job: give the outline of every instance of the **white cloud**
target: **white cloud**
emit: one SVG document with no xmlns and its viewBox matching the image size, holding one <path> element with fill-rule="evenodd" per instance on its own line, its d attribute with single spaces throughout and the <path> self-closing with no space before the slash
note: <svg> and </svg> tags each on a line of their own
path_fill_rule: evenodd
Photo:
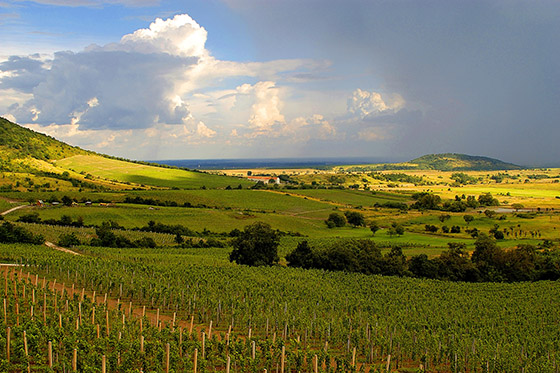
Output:
<svg viewBox="0 0 560 373">
<path fill-rule="evenodd" d="M 394 94 L 390 96 L 383 97 L 380 93 L 373 91 L 370 92 L 362 89 L 356 89 L 348 100 L 347 102 L 348 112 L 361 118 L 366 118 L 366 117 L 383 113 L 396 112 L 402 109 L 405 105 L 405 100 L 398 94 Z"/>
<path fill-rule="evenodd" d="M 268 81 L 259 82 L 252 86 L 246 84 L 246 85 L 239 87 L 239 92 L 247 94 L 249 93 L 254 95 L 255 101 L 252 107 L 252 112 L 248 121 L 251 127 L 260 131 L 266 131 L 276 124 L 280 123 L 281 124 L 285 123 L 285 119 L 280 111 L 282 104 L 279 94 L 279 89 L 276 87 L 274 82 Z"/>
<path fill-rule="evenodd" d="M 114 47 L 118 50 L 124 50 L 141 53 L 166 53 L 174 56 L 187 57 L 204 57 L 208 55 L 205 45 L 207 38 L 207 33 L 205 29 L 199 25 L 188 14 L 180 14 L 171 19 L 165 20 L 158 18 L 146 29 L 140 29 L 131 34 L 123 36 L 120 43 Z"/>
<path fill-rule="evenodd" d="M 261 142 L 265 137 L 300 143 L 314 139 L 330 139 L 340 136 L 334 125 L 322 116 L 314 113 L 316 108 L 308 107 L 293 100 L 291 82 L 293 74 L 319 71 L 329 64 L 324 61 L 300 60 L 276 60 L 264 62 L 239 62 L 218 60 L 206 49 L 207 31 L 189 16 L 184 13 L 165 20 L 157 19 L 147 27 L 123 36 L 120 41 L 102 46 L 91 45 L 79 52 L 65 51 L 46 56 L 11 57 L 0 63 L 0 100 L 0 114 L 60 139 L 89 149 L 124 155 L 127 148 L 139 158 L 155 159 L 158 154 L 169 154 L 173 151 L 194 151 L 192 145 L 225 144 L 242 147 L 258 138 Z M 288 104 L 288 116 L 283 112 Z"/>
</svg>

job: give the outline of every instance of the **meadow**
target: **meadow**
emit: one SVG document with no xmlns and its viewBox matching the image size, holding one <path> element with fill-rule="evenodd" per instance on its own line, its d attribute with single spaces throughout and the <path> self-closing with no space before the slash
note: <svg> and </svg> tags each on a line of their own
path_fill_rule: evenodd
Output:
<svg viewBox="0 0 560 373">
<path fill-rule="evenodd" d="M 171 168 L 164 168 L 141 164 L 132 164 L 128 162 L 112 159 L 94 155 L 77 155 L 56 161 L 55 164 L 59 167 L 75 171 L 75 172 L 88 174 L 105 179 L 131 183 L 137 185 L 146 185 L 171 188 L 172 187 L 184 189 L 211 188 L 242 185 L 247 186 L 253 183 L 240 178 L 226 177 L 221 177 L 197 172 Z"/>
</svg>

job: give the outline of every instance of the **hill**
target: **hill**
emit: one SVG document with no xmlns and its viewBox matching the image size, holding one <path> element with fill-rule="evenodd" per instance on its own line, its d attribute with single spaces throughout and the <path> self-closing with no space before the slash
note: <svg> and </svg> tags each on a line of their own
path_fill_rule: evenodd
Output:
<svg viewBox="0 0 560 373">
<path fill-rule="evenodd" d="M 87 154 L 88 152 L 77 147 L 70 146 L 51 137 L 20 126 L 5 119 L 0 117 L 0 149 L 2 156 L 0 159 L 0 169 L 10 171 L 14 169 L 26 168 L 20 164 L 16 160 L 22 161 L 30 158 L 43 161 L 47 161 L 55 159 L 60 159 L 80 154 Z"/>
<path fill-rule="evenodd" d="M 514 170 L 521 169 L 520 166 L 495 159 L 487 157 L 452 153 L 445 153 L 443 154 L 432 154 L 426 155 L 407 162 L 410 165 L 414 165 L 419 169 L 430 169 L 444 171 L 486 171 L 509 170 Z"/>
<path fill-rule="evenodd" d="M 72 146 L 48 136 L 20 126 L 0 117 L 0 172 L 10 173 L 9 177 L 3 177 L 0 183 L 0 189 L 10 190 L 51 189 L 61 190 L 76 189 L 92 189 L 96 190 L 142 188 L 154 187 L 187 189 L 235 187 L 239 185 L 247 186 L 255 184 L 239 178 L 214 175 L 161 165 L 118 159 Z"/>
</svg>

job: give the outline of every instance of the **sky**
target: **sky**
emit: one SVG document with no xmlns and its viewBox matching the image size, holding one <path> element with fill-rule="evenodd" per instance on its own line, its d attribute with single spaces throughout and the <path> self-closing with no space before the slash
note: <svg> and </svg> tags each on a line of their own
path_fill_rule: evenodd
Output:
<svg viewBox="0 0 560 373">
<path fill-rule="evenodd" d="M 407 160 L 426 154 L 451 152 L 488 156 L 523 165 L 560 165 L 560 0 L 516 0 L 458 1 L 373 0 L 0 0 L 0 116 L 68 143 L 102 153 L 134 159 L 194 159 L 312 157 L 356 157 Z"/>
</svg>

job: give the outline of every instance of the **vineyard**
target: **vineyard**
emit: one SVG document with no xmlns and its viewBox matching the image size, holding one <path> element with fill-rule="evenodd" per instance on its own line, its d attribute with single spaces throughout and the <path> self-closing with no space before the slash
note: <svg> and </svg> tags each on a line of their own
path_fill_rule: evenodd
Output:
<svg viewBox="0 0 560 373">
<path fill-rule="evenodd" d="M 20 265 L 4 269 L 0 292 L 4 299 L 0 337 L 0 362 L 2 371 L 67 371 L 102 372 L 104 367 L 108 372 L 227 371 L 247 372 L 346 371 L 513 372 L 557 372 L 560 364 L 560 284 L 556 282 L 501 284 L 472 284 L 364 275 L 278 267 L 254 268 L 229 264 L 226 249 L 128 249 L 88 248 L 86 256 L 72 256 L 40 246 L 1 244 L 0 261 Z"/>
</svg>

